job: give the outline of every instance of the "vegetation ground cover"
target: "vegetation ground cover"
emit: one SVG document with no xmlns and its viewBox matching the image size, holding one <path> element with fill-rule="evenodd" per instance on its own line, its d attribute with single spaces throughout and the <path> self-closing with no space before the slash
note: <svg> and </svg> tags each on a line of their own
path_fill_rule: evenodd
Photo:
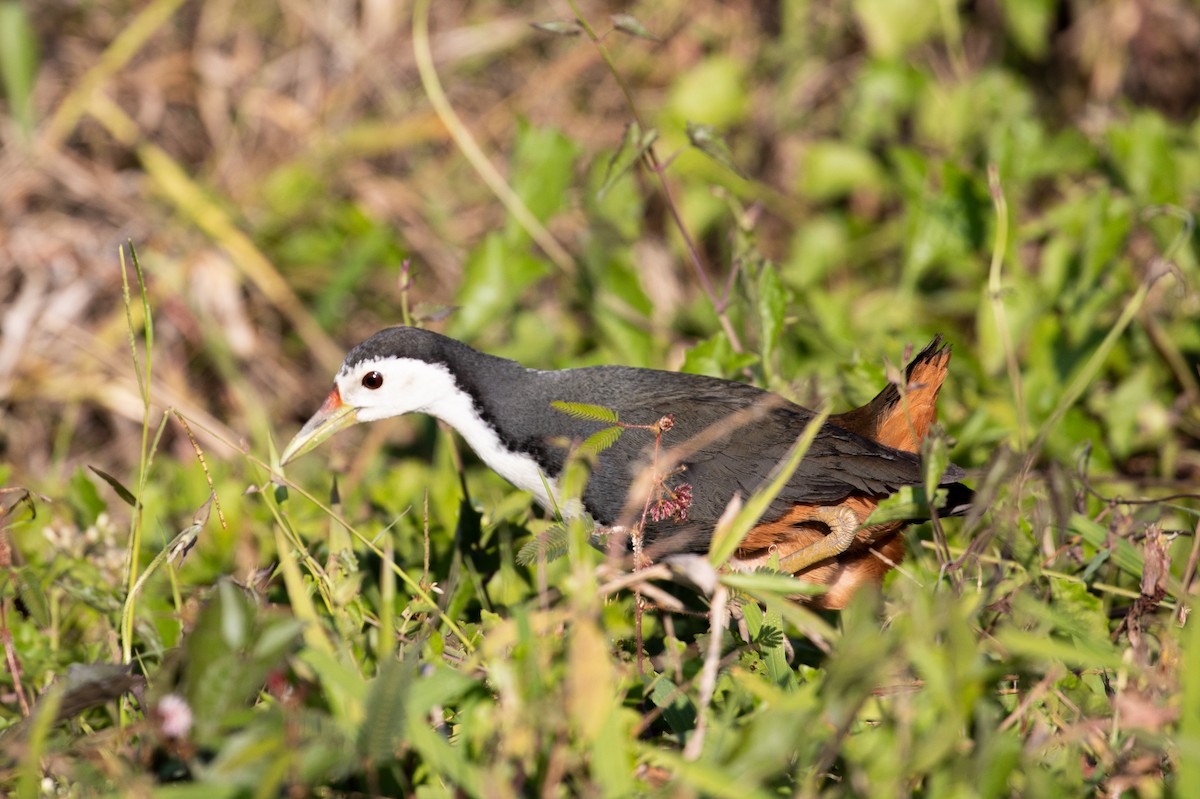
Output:
<svg viewBox="0 0 1200 799">
<path fill-rule="evenodd" d="M 1200 776 L 1200 634 L 1190 614 L 1200 542 L 1200 269 L 1193 216 L 1200 186 L 1200 11 L 1192 0 L 913 2 L 428 3 L 18 2 L 0 2 L 0 644 L 0 787 L 17 795 L 497 795 L 932 796 L 1193 795 Z M 348 432 L 278 474 L 277 450 L 321 400 L 347 346 L 406 319 L 540 368 L 619 362 L 752 380 L 811 407 L 860 405 L 891 378 L 907 350 L 942 332 L 955 348 L 937 438 L 979 492 L 981 514 L 912 528 L 904 567 L 842 614 L 817 614 L 783 598 L 770 576 L 727 577 L 710 596 L 657 582 L 637 597 L 575 530 L 556 560 L 519 555 L 553 523 L 429 419 L 407 419 Z"/>
</svg>

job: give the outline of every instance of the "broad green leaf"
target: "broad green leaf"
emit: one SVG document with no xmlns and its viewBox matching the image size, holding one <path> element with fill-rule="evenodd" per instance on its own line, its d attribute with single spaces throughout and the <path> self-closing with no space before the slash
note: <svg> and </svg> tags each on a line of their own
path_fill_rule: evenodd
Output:
<svg viewBox="0 0 1200 799">
<path fill-rule="evenodd" d="M 1035 662 L 1050 661 L 1060 661 L 1073 668 L 1089 668 L 1122 669 L 1124 664 L 1120 654 L 1102 642 L 1077 640 L 1069 641 L 1039 632 L 1025 631 L 1007 627 L 997 632 L 996 639 L 1008 654 L 1030 659 Z"/>
<path fill-rule="evenodd" d="M 749 98 L 745 84 L 745 68 L 740 62 L 726 55 L 714 55 L 681 73 L 671 91 L 668 106 L 682 126 L 685 120 L 710 125 L 717 129 L 728 129 L 744 119 L 749 106 Z"/>
<path fill-rule="evenodd" d="M 467 674 L 447 666 L 436 666 L 429 668 L 422 663 L 419 676 L 410 687 L 408 698 L 409 713 L 424 715 L 430 712 L 433 708 L 450 704 L 458 700 L 473 689 L 482 687 L 478 681 Z"/>
<path fill-rule="evenodd" d="M 910 48 L 925 41 L 937 32 L 939 3 L 922 0 L 854 0 L 853 8 L 872 54 L 887 59 L 900 58 Z"/>
<path fill-rule="evenodd" d="M 783 645 L 784 641 L 782 633 L 783 624 L 782 617 L 778 610 L 769 610 L 765 613 L 756 601 L 742 604 L 742 611 L 752 640 L 757 643 L 769 676 L 775 685 L 791 689 L 796 686 L 795 675 L 787 661 Z M 794 591 L 780 592 L 787 596 L 795 595 Z M 813 584 L 807 584 L 805 588 L 811 588 Z"/>
<path fill-rule="evenodd" d="M 709 338 L 699 342 L 687 351 L 681 371 L 696 374 L 727 378 L 758 362 L 759 357 L 751 353 L 738 353 L 733 350 L 727 337 L 722 333 L 717 333 Z"/>
<path fill-rule="evenodd" d="M 788 303 L 788 290 L 783 286 L 778 270 L 773 264 L 766 262 L 759 266 L 756 283 L 757 306 L 760 335 L 760 344 L 764 368 L 767 374 L 769 383 L 773 382 L 775 374 L 773 354 L 777 348 L 784 329 L 786 312 Z"/>
<path fill-rule="evenodd" d="M 518 132 L 512 167 L 512 187 L 539 221 L 544 222 L 565 207 L 575 175 L 575 163 L 580 151 L 578 144 L 553 128 L 535 126 L 523 122 L 518 124 Z M 514 246 L 524 246 L 528 240 L 528 235 L 520 224 L 510 218 L 505 230 L 505 240 Z"/>
<path fill-rule="evenodd" d="M 686 736 L 692 732 L 696 722 L 694 705 L 690 699 L 688 691 L 680 688 L 666 676 L 660 674 L 653 677 L 649 698 L 656 706 L 663 709 L 663 716 L 681 743 L 686 742 Z"/>
<path fill-rule="evenodd" d="M 51 733 L 54 728 L 62 701 L 67 689 L 64 681 L 53 685 L 44 693 L 35 706 L 25 743 L 23 747 L 23 761 L 19 770 L 15 786 L 18 799 L 35 799 L 42 794 L 40 782 L 42 772 L 41 761 L 47 750 Z"/>
<path fill-rule="evenodd" d="M 1027 55 L 1039 61 L 1045 56 L 1050 46 L 1052 27 L 1058 6 L 1056 0 L 1001 0 L 1008 31 L 1021 50 Z"/>
<path fill-rule="evenodd" d="M 70 505 L 75 512 L 77 521 L 81 527 L 87 527 L 95 523 L 100 514 L 107 509 L 107 505 L 100 495 L 95 485 L 82 468 L 75 471 L 71 478 L 67 498 Z"/>
<path fill-rule="evenodd" d="M 847 143 L 834 140 L 827 140 L 808 143 L 803 152 L 800 168 L 798 188 L 801 193 L 816 200 L 826 201 L 843 197 L 857 190 L 864 189 L 882 192 L 887 185 L 880 167 L 872 154 L 866 150 Z"/>
<path fill-rule="evenodd" d="M 638 762 L 633 744 L 637 737 L 632 733 L 638 716 L 628 711 L 615 710 L 605 715 L 603 723 L 592 742 L 590 772 L 604 796 L 623 797 L 635 795 L 634 776 L 637 770 Z"/>
<path fill-rule="evenodd" d="M 469 340 L 512 310 L 516 305 L 523 292 L 550 272 L 547 263 L 531 255 L 523 245 L 511 245 L 499 233 L 490 233 L 468 257 L 458 298 L 461 310 L 452 317 L 454 336 Z"/>
<path fill-rule="evenodd" d="M 661 766 L 669 771 L 675 784 L 690 789 L 698 795 L 718 797 L 722 799 L 765 799 L 775 796 L 774 792 L 759 788 L 744 776 L 731 773 L 730 769 L 711 757 L 702 757 L 694 761 L 685 759 L 680 753 L 642 741 L 640 747 L 642 756 L 647 762 Z"/>
<path fill-rule="evenodd" d="M 409 721 L 408 742 L 420 756 L 422 765 L 428 768 L 442 780 L 469 796 L 476 797 L 483 796 L 484 774 L 480 763 L 469 761 L 462 747 L 454 746 L 430 726 L 427 719 L 410 714 Z"/>
<path fill-rule="evenodd" d="M 1112 534 L 1107 528 L 1079 513 L 1073 513 L 1069 523 L 1069 531 L 1080 536 L 1091 546 L 1099 550 L 1109 550 L 1113 561 L 1122 571 L 1140 581 L 1144 567 L 1144 555 L 1126 538 Z M 1183 589 L 1177 577 L 1169 575 L 1167 581 L 1168 592 L 1175 597 L 1181 596 Z"/>
</svg>

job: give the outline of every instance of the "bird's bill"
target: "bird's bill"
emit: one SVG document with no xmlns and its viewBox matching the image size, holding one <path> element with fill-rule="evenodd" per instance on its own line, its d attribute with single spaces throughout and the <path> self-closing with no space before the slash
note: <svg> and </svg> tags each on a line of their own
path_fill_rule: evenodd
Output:
<svg viewBox="0 0 1200 799">
<path fill-rule="evenodd" d="M 319 409 L 306 423 L 286 447 L 279 462 L 281 466 L 313 449 L 337 432 L 353 425 L 358 421 L 355 407 L 343 403 L 338 387 L 335 386 Z"/>
</svg>

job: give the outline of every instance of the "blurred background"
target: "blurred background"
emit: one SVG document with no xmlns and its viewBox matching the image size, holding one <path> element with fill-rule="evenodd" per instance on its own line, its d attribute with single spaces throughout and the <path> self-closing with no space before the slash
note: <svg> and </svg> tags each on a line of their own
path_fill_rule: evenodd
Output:
<svg viewBox="0 0 1200 799">
<path fill-rule="evenodd" d="M 632 795 L 675 781 L 671 795 L 1070 796 L 1129 791 L 1151 798 L 1200 781 L 1200 634 L 1184 624 L 1200 559 L 1200 242 L 1193 224 L 1200 188 L 1200 0 L 663 0 L 656 2 L 453 0 L 0 0 L 0 646 L 0 735 L 19 730 L 37 696 L 76 664 L 114 664 L 85 715 L 39 733 L 53 757 L 0 744 L 0 792 L 18 774 L 24 792 L 126 792 L 187 778 L 236 796 L 354 791 L 358 795 Z M 540 563 L 537 544 L 553 524 L 427 418 L 393 420 L 344 432 L 287 469 L 291 488 L 270 487 L 272 456 L 321 402 L 347 349 L 378 329 L 408 319 L 542 369 L 606 362 L 683 369 L 750 381 L 840 411 L 874 396 L 914 348 L 943 333 L 955 351 L 940 405 L 950 458 L 968 469 L 984 516 L 912 527 L 903 567 L 838 618 L 822 618 L 740 574 L 747 635 L 722 634 L 696 595 L 675 612 L 599 586 L 591 550 Z M 166 693 L 196 714 L 191 737 L 165 731 Z M 145 679 L 147 702 L 108 701 Z"/>
<path fill-rule="evenodd" d="M 150 383 L 154 405 L 180 409 L 218 461 L 289 436 L 322 397 L 346 348 L 411 309 L 416 319 L 480 347 L 543 367 L 613 361 L 755 378 L 804 402 L 860 403 L 882 385 L 885 364 L 943 331 L 957 349 L 943 411 L 961 462 L 980 467 L 999 444 L 1026 447 L 1048 419 L 1047 452 L 1068 459 L 1088 440 L 1094 464 L 1140 483 L 1193 484 L 1199 476 L 1196 234 L 1187 232 L 1200 184 L 1200 13 L 1194 0 L 985 0 L 981 2 L 682 2 L 579 5 L 606 50 L 592 44 L 567 3 L 436 2 L 426 36 L 435 75 L 419 72 L 409 2 L 12 2 L 0 3 L 0 58 L 5 90 L 0 127 L 0 446 L 6 483 L 59 486 L 86 463 L 124 475 L 138 459 L 142 410 L 128 337 L 119 248 L 131 242 L 140 257 L 155 325 Z M 1053 411 L 1134 294 L 1159 274 L 1130 327 L 1078 399 L 1056 419 Z M 516 221 L 453 140 L 459 127 L 537 220 L 540 231 Z M 183 459 L 195 458 L 178 424 L 167 424 L 163 445 Z M 652 141 L 663 179 L 635 163 L 638 142 Z M 430 103 L 430 80 L 440 82 L 455 121 Z M 997 306 L 1005 306 L 1007 333 L 997 333 Z"/>
</svg>

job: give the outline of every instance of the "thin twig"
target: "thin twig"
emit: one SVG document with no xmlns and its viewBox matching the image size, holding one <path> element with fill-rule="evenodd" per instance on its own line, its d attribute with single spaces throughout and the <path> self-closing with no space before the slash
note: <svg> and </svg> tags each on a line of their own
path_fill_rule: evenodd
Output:
<svg viewBox="0 0 1200 799">
<path fill-rule="evenodd" d="M 1028 710 L 1033 704 L 1044 696 L 1062 675 L 1062 666 L 1054 664 L 1034 688 L 1028 692 L 1018 705 L 1000 725 L 998 731 L 1002 732 L 1013 726 Z"/>
<path fill-rule="evenodd" d="M 204 472 L 217 513 L 220 524 L 223 530 L 228 530 L 228 526 L 216 491 L 214 483 L 203 452 L 194 435 L 186 419 L 177 408 L 173 407 L 169 409 L 184 429 Z"/>
<path fill-rule="evenodd" d="M 718 673 L 721 645 L 728 617 L 727 611 L 728 591 L 723 585 L 718 585 L 713 594 L 710 610 L 710 634 L 705 660 L 701 671 L 697 709 L 697 720 L 694 733 L 684 748 L 683 756 L 687 760 L 695 761 L 702 754 L 710 708 L 710 703 L 715 691 Z"/>
<path fill-rule="evenodd" d="M 1200 521 L 1197 521 L 1188 560 L 1181 579 L 1181 600 L 1191 595 L 1191 588 L 1196 576 L 1198 564 L 1200 560 Z M 1189 611 L 1190 603 L 1181 601 L 1177 610 L 1177 621 L 1181 626 L 1185 622 Z"/>
<path fill-rule="evenodd" d="M 696 244 L 682 218 L 665 172 L 670 162 L 664 163 L 659 159 L 652 143 L 644 152 L 643 159 L 649 171 L 655 175 L 661 186 L 665 205 L 685 245 L 692 267 L 703 290 L 711 302 L 732 349 L 739 353 L 743 351 L 742 344 L 726 312 L 729 292 L 722 297 L 718 296 Z M 601 37 L 583 15 L 576 0 L 567 0 L 577 22 L 597 49 L 621 91 L 632 116 L 643 130 L 647 129 L 640 114 L 631 89 L 621 73 Z"/>
<path fill-rule="evenodd" d="M 564 274 L 571 276 L 578 272 L 574 259 L 533 214 L 525 203 L 512 189 L 495 168 L 450 103 L 438 78 L 430 47 L 429 12 L 432 0 L 416 0 L 413 11 L 413 46 L 415 61 L 427 98 L 461 152 L 476 172 L 505 208 Z"/>
</svg>

